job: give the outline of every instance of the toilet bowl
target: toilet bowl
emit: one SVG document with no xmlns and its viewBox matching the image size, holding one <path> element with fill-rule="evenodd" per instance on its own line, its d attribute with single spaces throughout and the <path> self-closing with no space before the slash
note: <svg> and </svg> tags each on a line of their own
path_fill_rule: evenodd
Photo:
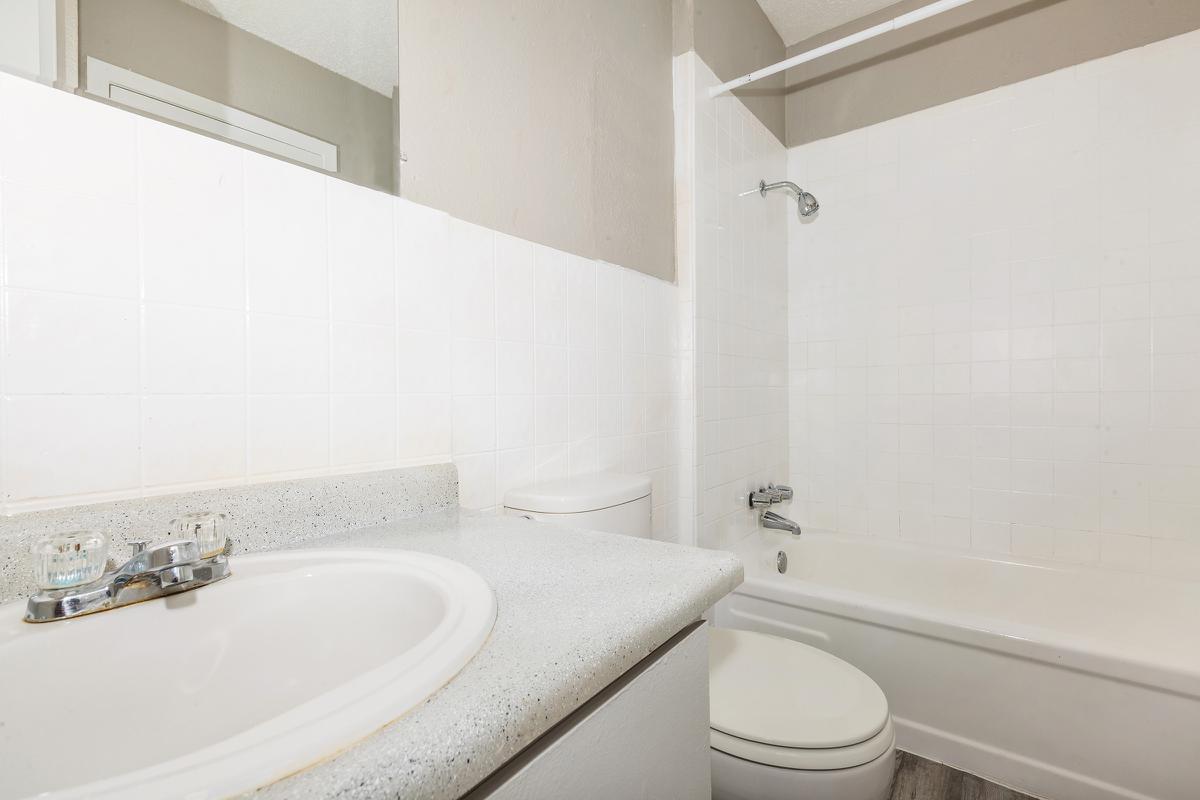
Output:
<svg viewBox="0 0 1200 800">
<path fill-rule="evenodd" d="M 885 800 L 889 796 L 895 763 L 894 732 L 885 696 L 877 684 L 857 668 L 821 650 L 779 637 L 747 631 L 713 628 L 710 633 L 710 735 L 714 800 Z"/>
</svg>

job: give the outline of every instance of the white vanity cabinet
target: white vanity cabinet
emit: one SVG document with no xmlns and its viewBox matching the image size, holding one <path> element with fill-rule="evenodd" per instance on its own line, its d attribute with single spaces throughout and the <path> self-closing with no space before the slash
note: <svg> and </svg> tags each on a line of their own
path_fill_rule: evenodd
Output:
<svg viewBox="0 0 1200 800">
<path fill-rule="evenodd" d="M 709 740 L 708 672 L 708 633 L 703 622 L 686 628 L 566 718 L 465 796 L 464 800 L 662 800 L 708 800 L 711 796 Z"/>
</svg>

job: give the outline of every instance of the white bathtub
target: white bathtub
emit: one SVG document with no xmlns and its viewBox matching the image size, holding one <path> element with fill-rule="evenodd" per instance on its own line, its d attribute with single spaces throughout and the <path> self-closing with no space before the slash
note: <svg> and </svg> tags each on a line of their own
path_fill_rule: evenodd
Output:
<svg viewBox="0 0 1200 800">
<path fill-rule="evenodd" d="M 826 649 L 863 669 L 883 687 L 896 720 L 898 746 L 1039 796 L 1060 800 L 1116 798 L 1200 799 L 1200 583 L 1084 568 L 980 557 L 858 537 L 805 532 L 802 537 L 764 531 L 745 540 L 739 549 L 746 566 L 746 581 L 715 609 L 716 624 L 777 634 Z M 781 575 L 776 568 L 779 551 L 787 555 L 788 571 Z"/>
</svg>

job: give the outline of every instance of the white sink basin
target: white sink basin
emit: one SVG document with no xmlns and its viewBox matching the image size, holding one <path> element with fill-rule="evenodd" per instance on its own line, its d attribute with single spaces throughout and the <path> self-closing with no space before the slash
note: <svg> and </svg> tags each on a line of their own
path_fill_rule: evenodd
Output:
<svg viewBox="0 0 1200 800">
<path fill-rule="evenodd" d="M 309 550 L 231 558 L 233 577 L 195 591 L 66 621 L 36 624 L 22 622 L 24 601 L 0 605 L 0 798 L 223 797 L 264 785 L 332 755 L 397 718 L 452 679 L 484 643 L 495 620 L 495 602 L 489 586 L 471 568 L 440 557 L 406 552 L 371 550 Z"/>
</svg>

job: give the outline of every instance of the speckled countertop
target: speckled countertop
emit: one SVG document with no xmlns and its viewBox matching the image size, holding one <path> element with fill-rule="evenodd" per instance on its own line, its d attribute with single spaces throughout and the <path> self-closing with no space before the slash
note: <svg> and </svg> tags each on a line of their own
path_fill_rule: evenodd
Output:
<svg viewBox="0 0 1200 800">
<path fill-rule="evenodd" d="M 548 729 L 679 631 L 742 581 L 742 566 L 734 555 L 593 532 L 573 530 L 517 518 L 447 511 L 302 543 L 301 547 L 368 547 L 405 549 L 441 555 L 472 566 L 495 591 L 499 613 L 492 634 L 478 654 L 451 683 L 390 725 L 329 760 L 256 792 L 255 798 L 394 798 L 439 800 L 460 797 Z"/>
</svg>

